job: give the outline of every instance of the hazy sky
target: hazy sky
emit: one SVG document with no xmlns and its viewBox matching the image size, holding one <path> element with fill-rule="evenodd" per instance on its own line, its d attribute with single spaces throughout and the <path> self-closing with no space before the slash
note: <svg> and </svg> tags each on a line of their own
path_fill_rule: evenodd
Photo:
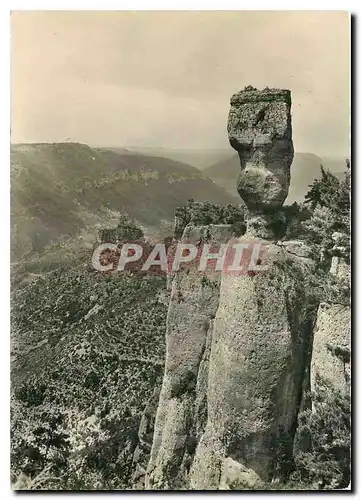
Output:
<svg viewBox="0 0 361 500">
<path fill-rule="evenodd" d="M 253 11 L 214 12 L 12 12 L 12 142 L 77 141 L 95 145 L 140 146 L 158 146 L 178 148 L 215 148 L 228 146 L 226 127 L 230 95 L 247 85 L 290 88 L 293 98 L 293 137 L 296 150 L 331 156 L 347 156 L 349 147 L 349 20 L 346 12 L 259 12 Z"/>
</svg>

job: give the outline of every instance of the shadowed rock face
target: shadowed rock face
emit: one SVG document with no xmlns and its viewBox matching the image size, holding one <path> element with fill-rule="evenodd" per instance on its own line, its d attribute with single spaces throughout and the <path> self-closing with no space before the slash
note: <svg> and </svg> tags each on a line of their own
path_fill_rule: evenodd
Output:
<svg viewBox="0 0 361 500">
<path fill-rule="evenodd" d="M 318 312 L 316 326 L 315 324 L 311 369 L 311 389 L 316 392 L 318 384 L 317 381 L 319 378 L 335 389 L 347 394 L 350 390 L 350 376 L 351 368 L 350 364 L 351 358 L 350 354 L 351 348 L 351 306 L 345 303 L 341 304 L 333 303 L 321 303 Z M 351 276 L 351 271 L 350 266 L 343 257 L 337 256 L 336 252 L 341 249 L 339 242 L 343 233 L 334 233 L 333 238 L 335 242 L 330 273 L 342 280 L 350 282 Z"/>
<path fill-rule="evenodd" d="M 351 312 L 351 307 L 343 304 L 332 304 L 322 303 L 319 308 L 314 333 L 314 338 L 312 354 L 311 375 L 311 389 L 316 392 L 318 376 L 330 386 L 346 394 L 350 392 L 350 374 Z"/>
<path fill-rule="evenodd" d="M 306 368 L 310 363 L 309 351 L 313 321 L 317 308 L 310 312 L 304 280 L 306 274 L 312 273 L 312 260 L 288 252 L 286 246 L 264 241 L 267 248 L 268 270 L 259 274 L 238 276 L 223 274 L 221 279 L 220 300 L 214 324 L 208 371 L 208 417 L 205 431 L 199 442 L 190 475 L 190 485 L 192 489 L 221 489 L 224 466 L 232 459 L 233 466 L 234 489 L 252 489 L 255 479 L 267 482 L 287 475 L 292 468 L 292 455 L 295 427 L 300 404 Z"/>
<path fill-rule="evenodd" d="M 292 138 L 291 113 L 291 95 L 289 90 L 267 89 L 260 91 L 247 86 L 245 89 L 233 95 L 230 101 L 231 105 L 228 121 L 228 132 L 230 145 L 239 153 L 241 170 L 237 183 L 238 191 L 248 208 L 274 209 L 282 205 L 287 196 L 290 182 L 290 167 L 293 160 L 294 152 Z"/>
</svg>

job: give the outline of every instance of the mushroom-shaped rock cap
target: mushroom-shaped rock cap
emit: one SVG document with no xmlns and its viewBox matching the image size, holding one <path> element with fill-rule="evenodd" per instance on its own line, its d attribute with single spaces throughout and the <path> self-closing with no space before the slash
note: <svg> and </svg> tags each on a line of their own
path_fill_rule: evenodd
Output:
<svg viewBox="0 0 361 500">
<path fill-rule="evenodd" d="M 231 105 L 228 121 L 228 135 L 231 146 L 239 153 L 241 171 L 237 185 L 239 193 L 249 208 L 265 209 L 280 207 L 283 203 L 288 193 L 290 178 L 290 168 L 294 154 L 292 139 L 291 110 L 291 94 L 289 90 L 266 88 L 260 91 L 248 85 L 245 89 L 233 95 L 230 101 Z"/>
<path fill-rule="evenodd" d="M 237 106 L 244 103 L 257 102 L 287 102 L 291 107 L 291 92 L 286 89 L 271 89 L 266 87 L 262 90 L 258 90 L 251 86 L 246 86 L 244 89 L 236 93 L 231 97 L 230 104 L 233 106 Z"/>
</svg>

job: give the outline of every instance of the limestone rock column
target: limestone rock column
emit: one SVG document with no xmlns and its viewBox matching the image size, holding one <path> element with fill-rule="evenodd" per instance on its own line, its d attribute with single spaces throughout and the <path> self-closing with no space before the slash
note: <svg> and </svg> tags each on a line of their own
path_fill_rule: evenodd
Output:
<svg viewBox="0 0 361 500">
<path fill-rule="evenodd" d="M 228 123 L 229 142 L 239 153 L 240 167 L 237 188 L 248 209 L 247 231 L 237 243 L 261 243 L 268 268 L 260 272 L 243 272 L 235 274 L 226 270 L 222 272 L 219 304 L 214 324 L 209 364 L 207 397 L 208 405 L 208 417 L 205 431 L 198 444 L 190 475 L 190 487 L 194 489 L 254 489 L 263 481 L 269 481 L 287 474 L 292 468 L 292 450 L 297 416 L 301 399 L 304 373 L 309 360 L 309 347 L 314 311 L 306 313 L 307 295 L 303 279 L 310 271 L 313 262 L 308 258 L 300 257 L 287 251 L 287 246 L 277 244 L 276 235 L 282 223 L 281 207 L 288 193 L 293 152 L 291 121 L 291 96 L 289 90 L 267 89 L 261 91 L 248 87 L 232 97 Z"/>
<path fill-rule="evenodd" d="M 207 270 L 200 272 L 192 262 L 188 267 L 181 268 L 173 278 L 170 303 L 167 318 L 166 356 L 164 377 L 155 421 L 153 441 L 145 482 L 145 488 L 159 490 L 186 489 L 188 472 L 191 465 L 198 440 L 204 429 L 207 416 L 207 393 L 208 362 L 213 321 L 218 305 L 219 295 L 220 273 Z M 231 225 L 189 226 L 185 228 L 180 242 L 196 244 L 202 241 L 211 245 L 226 243 L 232 234 Z"/>
</svg>

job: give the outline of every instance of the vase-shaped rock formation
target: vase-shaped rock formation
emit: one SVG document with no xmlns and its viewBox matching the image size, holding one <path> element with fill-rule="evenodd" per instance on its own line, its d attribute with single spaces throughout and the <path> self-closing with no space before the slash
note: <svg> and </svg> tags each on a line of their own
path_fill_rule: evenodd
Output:
<svg viewBox="0 0 361 500">
<path fill-rule="evenodd" d="M 263 91 L 247 88 L 232 97 L 228 126 L 230 144 L 239 152 L 241 172 L 238 181 L 238 190 L 249 210 L 246 233 L 238 242 L 257 241 L 262 244 L 266 257 L 267 270 L 236 275 L 224 273 L 221 280 L 220 301 L 215 320 L 209 365 L 207 400 L 208 404 L 208 419 L 206 429 L 197 449 L 190 476 L 190 486 L 195 489 L 218 489 L 224 482 L 225 468 L 231 459 L 233 464 L 232 483 L 227 486 L 231 489 L 255 488 L 254 474 L 263 482 L 286 476 L 292 468 L 292 454 L 294 435 L 306 369 L 309 363 L 311 335 L 315 307 L 309 310 L 304 277 L 311 272 L 312 260 L 287 252 L 287 245 L 278 245 L 275 241 L 275 230 L 282 220 L 280 208 L 288 193 L 293 152 L 291 124 L 291 97 L 289 91 L 267 89 Z"/>
<path fill-rule="evenodd" d="M 293 160 L 294 152 L 292 140 L 291 115 L 291 95 L 289 90 L 269 89 L 259 91 L 247 86 L 246 89 L 237 93 L 232 96 L 228 122 L 228 132 L 230 145 L 238 152 L 241 167 L 237 185 L 239 194 L 249 208 L 273 209 L 281 206 L 287 197 L 290 180 L 290 167 Z"/>
<path fill-rule="evenodd" d="M 178 289 L 182 294 L 183 305 L 170 304 L 168 319 L 167 359 L 161 398 L 157 415 L 151 458 L 148 468 L 148 487 L 156 488 L 211 489 L 257 489 L 265 482 L 287 475 L 292 467 L 292 447 L 304 380 L 310 361 L 310 348 L 312 329 L 316 308 L 309 307 L 306 282 L 313 265 L 304 248 L 299 256 L 294 242 L 290 253 L 286 243 L 278 244 L 276 234 L 282 222 L 281 207 L 288 193 L 293 152 L 291 121 L 291 97 L 289 91 L 268 89 L 261 91 L 248 87 L 232 97 L 228 124 L 229 142 L 238 152 L 240 159 L 240 175 L 238 179 L 238 190 L 248 209 L 247 231 L 240 239 L 231 241 L 246 245 L 260 243 L 264 252 L 256 264 L 266 264 L 261 271 L 230 272 L 222 269 L 220 289 L 214 287 L 214 295 L 207 297 L 200 287 L 202 276 L 196 274 L 177 277 L 173 285 L 173 296 Z M 204 348 L 208 361 L 199 369 Z M 202 401 L 203 411 L 196 413 L 197 400 Z M 178 390 L 179 386 L 188 388 L 192 390 Z M 209 320 L 216 311 L 214 322 Z"/>
</svg>

